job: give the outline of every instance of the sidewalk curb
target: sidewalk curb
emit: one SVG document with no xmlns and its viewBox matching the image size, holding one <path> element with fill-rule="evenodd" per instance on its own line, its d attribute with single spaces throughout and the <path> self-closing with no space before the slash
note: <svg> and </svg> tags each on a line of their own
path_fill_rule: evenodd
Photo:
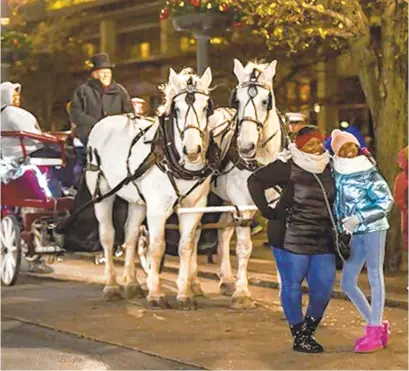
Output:
<svg viewBox="0 0 409 371">
<path fill-rule="evenodd" d="M 260 279 L 249 277 L 249 285 L 252 286 L 258 287 L 275 289 L 279 289 L 279 284 L 276 280 Z M 385 307 L 394 308 L 399 308 L 408 311 L 408 302 L 403 300 L 395 299 L 391 299 L 385 298 Z M 218 275 L 216 273 L 202 270 L 201 271 L 199 265 L 198 277 L 219 281 Z M 331 297 L 338 299 L 349 300 L 347 296 L 343 292 L 337 288 L 333 289 Z M 95 255 L 90 255 L 86 253 L 75 253 L 75 256 L 86 260 L 95 261 Z M 178 274 L 178 268 L 166 266 L 166 259 L 163 269 L 164 272 Z M 124 260 L 114 257 L 114 262 L 123 266 L 124 264 Z M 302 288 L 303 293 L 309 293 L 308 287 L 304 286 Z M 249 271 L 250 277 L 253 272 Z M 367 298 L 370 300 L 370 297 Z"/>
</svg>

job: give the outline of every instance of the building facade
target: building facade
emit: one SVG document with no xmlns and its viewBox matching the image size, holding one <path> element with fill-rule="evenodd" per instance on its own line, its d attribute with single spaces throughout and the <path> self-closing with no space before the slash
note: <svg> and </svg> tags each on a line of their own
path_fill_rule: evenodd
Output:
<svg viewBox="0 0 409 371">
<path fill-rule="evenodd" d="M 97 52 L 107 52 L 116 64 L 114 75 L 116 80 L 125 86 L 131 95 L 143 98 L 148 102 L 149 113 L 153 115 L 155 108 L 162 102 L 158 85 L 166 81 L 170 66 L 176 70 L 186 66 L 196 67 L 195 46 L 195 39 L 189 34 L 175 31 L 171 20 L 159 21 L 159 13 L 164 4 L 164 0 L 39 0 L 27 7 L 25 14 L 26 21 L 33 24 L 49 17 L 68 18 L 62 27 L 71 27 L 80 16 L 84 30 L 82 49 L 84 60 Z M 369 112 L 357 78 L 347 54 L 318 63 L 312 63 L 302 68 L 304 61 L 292 60 L 279 61 L 275 83 L 275 93 L 278 107 L 282 112 L 291 111 L 300 111 L 307 115 L 311 123 L 318 124 L 325 132 L 337 126 L 341 120 L 361 127 L 364 134 L 371 134 Z M 228 105 L 231 91 L 234 87 L 233 58 L 246 59 L 246 54 L 232 45 L 231 40 L 240 38 L 240 29 L 235 35 L 227 34 L 211 40 L 210 57 L 214 83 L 218 87 L 213 93 L 217 105 Z M 87 70 L 85 65 L 72 66 L 67 72 L 73 77 L 65 87 L 67 92 L 61 102 L 57 102 L 53 112 L 58 116 L 75 87 L 87 78 Z M 273 54 L 261 46 L 256 54 L 269 60 L 273 59 Z"/>
</svg>

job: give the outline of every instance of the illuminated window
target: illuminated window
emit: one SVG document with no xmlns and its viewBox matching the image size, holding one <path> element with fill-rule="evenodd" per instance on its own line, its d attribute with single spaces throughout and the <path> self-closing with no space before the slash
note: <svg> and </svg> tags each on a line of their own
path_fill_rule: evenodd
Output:
<svg viewBox="0 0 409 371">
<path fill-rule="evenodd" d="M 223 38 L 217 37 L 213 37 L 215 38 L 211 38 L 210 41 L 211 44 L 218 45 L 222 44 L 224 42 Z"/>
<path fill-rule="evenodd" d="M 189 42 L 189 38 L 187 37 L 181 37 L 180 42 L 180 50 L 184 52 L 188 51 L 190 46 Z"/>
<path fill-rule="evenodd" d="M 95 2 L 95 0 L 45 0 L 45 6 L 47 11 L 59 10 L 65 8 L 73 6 L 91 2 Z"/>
<path fill-rule="evenodd" d="M 94 53 L 95 55 L 95 45 L 94 45 L 91 43 L 85 43 L 82 47 L 83 52 L 86 56 L 91 57 Z"/>
<path fill-rule="evenodd" d="M 149 58 L 150 54 L 150 44 L 147 42 L 145 42 L 140 44 L 140 54 L 141 58 L 146 59 L 144 58 Z"/>
</svg>

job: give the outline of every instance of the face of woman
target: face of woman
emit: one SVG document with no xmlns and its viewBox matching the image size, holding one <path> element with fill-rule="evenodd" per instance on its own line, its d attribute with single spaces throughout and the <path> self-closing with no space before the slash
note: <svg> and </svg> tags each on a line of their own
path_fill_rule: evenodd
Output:
<svg viewBox="0 0 409 371">
<path fill-rule="evenodd" d="M 353 158 L 357 156 L 359 151 L 359 150 L 358 146 L 355 143 L 349 142 L 343 145 L 338 152 L 338 156 L 344 158 Z"/>
<path fill-rule="evenodd" d="M 301 150 L 302 151 L 309 154 L 319 155 L 323 154 L 325 150 L 323 142 L 322 142 L 317 138 L 312 138 L 306 143 L 305 143 Z"/>
</svg>

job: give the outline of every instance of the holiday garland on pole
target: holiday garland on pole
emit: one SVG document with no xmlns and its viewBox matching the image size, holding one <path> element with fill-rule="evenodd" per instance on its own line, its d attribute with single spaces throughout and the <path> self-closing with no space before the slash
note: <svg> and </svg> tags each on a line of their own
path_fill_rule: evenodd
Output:
<svg viewBox="0 0 409 371">
<path fill-rule="evenodd" d="M 236 28 L 240 27 L 244 24 L 242 20 L 244 14 L 232 4 L 225 0 L 167 0 L 165 6 L 161 11 L 159 17 L 161 20 L 165 20 L 171 16 L 174 17 L 192 14 L 207 14 L 211 13 L 216 14 L 225 14 L 232 17 L 232 28 Z"/>
<path fill-rule="evenodd" d="M 2 49 L 6 49 L 14 55 L 13 59 L 18 59 L 22 56 L 26 54 L 31 50 L 32 44 L 27 34 L 15 30 L 11 30 L 3 33 L 1 39 Z"/>
</svg>

